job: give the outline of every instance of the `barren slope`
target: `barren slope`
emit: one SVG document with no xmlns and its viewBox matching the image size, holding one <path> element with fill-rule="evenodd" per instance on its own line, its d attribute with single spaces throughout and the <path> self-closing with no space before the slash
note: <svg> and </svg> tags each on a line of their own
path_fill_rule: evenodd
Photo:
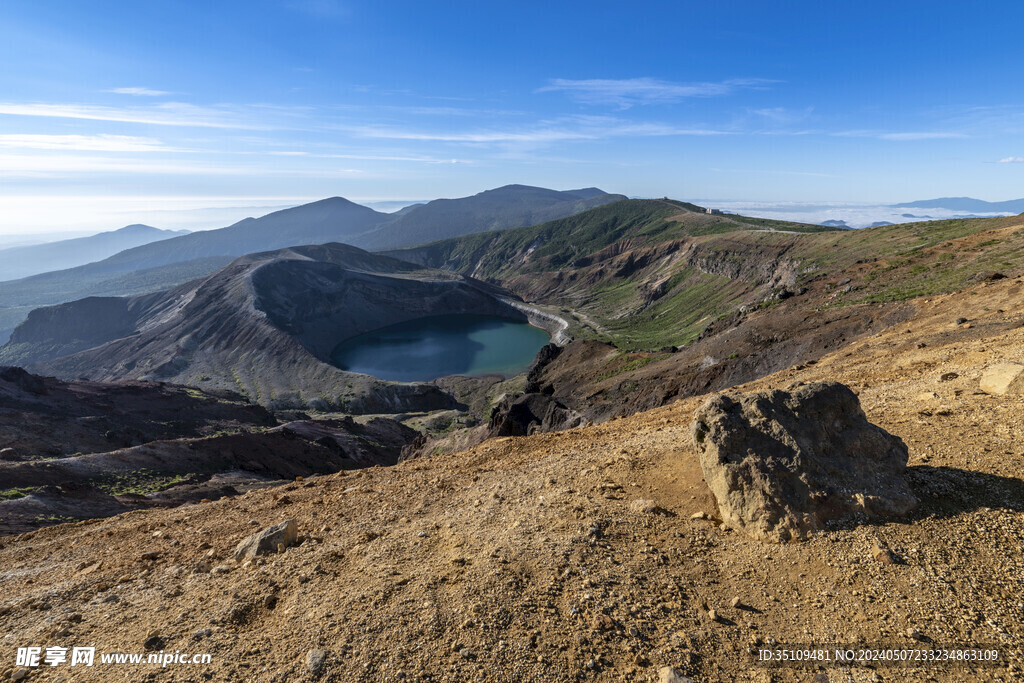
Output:
<svg viewBox="0 0 1024 683">
<path fill-rule="evenodd" d="M 869 418 L 904 439 L 910 448 L 909 480 L 924 503 L 911 519 L 831 531 L 802 544 L 770 547 L 691 516 L 694 512 L 717 514 L 690 443 L 689 423 L 700 396 L 612 422 L 560 433 L 489 441 L 469 451 L 353 473 L 331 475 L 226 500 L 50 528 L 2 541 L 0 582 L 7 663 L 18 645 L 95 644 L 100 651 L 143 652 L 143 642 L 156 632 L 168 651 L 210 652 L 213 665 L 157 669 L 141 665 L 74 670 L 74 680 L 310 681 L 305 656 L 316 648 L 328 652 L 322 680 L 654 680 L 658 666 L 673 665 L 699 681 L 757 680 L 1015 680 L 1021 676 L 1024 504 L 1021 400 L 979 393 L 978 377 L 994 361 L 1024 358 L 1021 280 L 1004 280 L 917 303 L 915 318 L 821 358 L 816 364 L 766 377 L 743 388 L 784 387 L 795 381 L 838 379 L 858 391 Z M 917 669 L 887 668 L 763 669 L 748 651 L 775 641 L 909 646 L 992 645 L 1012 668 L 933 664 Z M 227 560 L 235 544 L 250 532 L 291 517 L 298 520 L 303 543 L 245 567 Z M 887 565 L 872 558 L 872 547 L 887 545 L 902 561 Z M 64 670 L 33 671 L 31 680 L 52 680 Z M 211 543 L 215 573 L 202 563 Z M 736 595 L 747 608 L 729 606 Z"/>
</svg>

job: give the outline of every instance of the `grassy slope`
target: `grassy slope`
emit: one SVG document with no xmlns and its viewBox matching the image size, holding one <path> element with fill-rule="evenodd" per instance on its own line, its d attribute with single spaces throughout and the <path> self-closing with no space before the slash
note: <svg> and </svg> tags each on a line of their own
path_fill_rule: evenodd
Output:
<svg viewBox="0 0 1024 683">
<path fill-rule="evenodd" d="M 559 310 L 571 323 L 570 332 L 576 336 L 612 342 L 627 350 L 652 349 L 691 342 L 713 318 L 732 312 L 742 304 L 769 305 L 782 280 L 793 290 L 817 280 L 852 280 L 837 287 L 829 306 L 892 301 L 959 290 L 984 271 L 1003 271 L 1008 275 L 1024 271 L 1024 233 L 1014 231 L 1023 222 L 1020 217 L 936 221 L 850 231 L 736 216 L 710 216 L 700 212 L 700 207 L 670 200 L 629 200 L 611 204 L 565 219 L 510 231 L 478 234 L 391 253 L 402 258 L 502 283 L 526 298 Z"/>
</svg>

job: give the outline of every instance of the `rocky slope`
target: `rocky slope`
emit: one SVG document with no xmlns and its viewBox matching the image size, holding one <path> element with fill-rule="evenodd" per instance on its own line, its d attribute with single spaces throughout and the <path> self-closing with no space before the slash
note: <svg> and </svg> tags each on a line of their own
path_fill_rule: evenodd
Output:
<svg viewBox="0 0 1024 683">
<path fill-rule="evenodd" d="M 223 500 L 50 528 L 3 540 L 0 552 L 0 624 L 9 636 L 5 667 L 13 672 L 15 646 L 96 645 L 98 652 L 210 652 L 210 664 L 168 666 L 132 665 L 32 669 L 28 680 L 76 680 L 371 681 L 398 680 L 655 680 L 666 665 L 697 681 L 877 681 L 881 680 L 1012 681 L 1024 675 L 1022 646 L 1024 503 L 1020 425 L 1024 422 L 1020 395 L 982 392 L 981 379 L 992 365 L 1024 359 L 1023 280 L 979 282 L 962 293 L 918 299 L 911 317 L 822 356 L 814 364 L 790 368 L 738 388 L 743 391 L 785 388 L 799 382 L 838 380 L 854 389 L 869 420 L 902 439 L 909 448 L 908 484 L 921 505 L 906 518 L 836 527 L 796 544 L 766 544 L 719 526 L 717 506 L 704 481 L 691 438 L 692 416 L 705 397 L 689 398 L 655 410 L 561 433 L 490 440 L 467 451 L 343 474 L 318 477 Z M 999 651 L 1000 666 L 944 661 L 903 667 L 822 663 L 770 669 L 756 662 L 755 652 L 784 644 L 912 648 L 980 646 Z M 231 560 L 235 545 L 255 531 L 291 519 L 298 521 L 298 544 L 245 563 Z"/>
<path fill-rule="evenodd" d="M 94 298 L 34 311 L 0 351 L 3 362 L 25 364 L 47 374 L 105 380 L 148 379 L 237 391 L 260 403 L 277 408 L 292 407 L 342 408 L 351 414 L 454 408 L 456 401 L 433 385 L 389 383 L 339 370 L 327 362 L 334 346 L 345 338 L 402 321 L 444 312 L 500 315 L 522 321 L 528 316 L 504 301 L 508 293 L 456 274 L 426 269 L 344 245 L 332 244 L 267 252 L 244 257 L 212 275 L 167 292 L 128 298 Z"/>
<path fill-rule="evenodd" d="M 203 391 L 164 383 L 140 382 L 105 383 L 79 380 L 66 382 L 30 374 L 20 368 L 0 366 L 0 533 L 16 533 L 63 521 L 109 516 L 137 508 L 170 506 L 231 495 L 284 478 L 396 463 L 403 449 L 419 434 L 393 420 L 376 418 L 359 423 L 350 418 L 312 420 L 304 414 L 280 415 L 287 423 L 229 391 Z"/>
</svg>

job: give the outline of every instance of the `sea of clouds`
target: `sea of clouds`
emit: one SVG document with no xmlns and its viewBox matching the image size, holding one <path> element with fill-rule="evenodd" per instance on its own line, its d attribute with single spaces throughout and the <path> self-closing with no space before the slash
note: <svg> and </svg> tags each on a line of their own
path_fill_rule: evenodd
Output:
<svg viewBox="0 0 1024 683">
<path fill-rule="evenodd" d="M 898 223 L 966 217 L 988 217 L 1014 215 L 1010 213 L 978 213 L 968 214 L 941 208 L 910 208 L 887 205 L 778 202 L 756 202 L 744 201 L 696 200 L 699 205 L 741 215 L 815 224 L 823 224 L 829 221 L 842 221 L 850 228 L 864 228 L 881 222 Z"/>
</svg>

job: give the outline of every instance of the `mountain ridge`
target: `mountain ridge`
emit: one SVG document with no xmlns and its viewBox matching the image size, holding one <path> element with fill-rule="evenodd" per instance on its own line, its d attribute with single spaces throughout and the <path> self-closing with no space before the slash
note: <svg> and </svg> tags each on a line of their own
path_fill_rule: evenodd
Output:
<svg viewBox="0 0 1024 683">
<path fill-rule="evenodd" d="M 247 218 L 221 229 L 196 232 L 166 240 L 159 247 L 143 245 L 116 253 L 102 260 L 65 270 L 41 273 L 27 278 L 0 283 L 0 342 L 34 307 L 52 305 L 99 293 L 106 295 L 128 295 L 157 291 L 212 272 L 245 254 L 299 245 L 341 242 L 369 248 L 371 243 L 408 245 L 423 243 L 439 237 L 478 231 L 483 227 L 519 226 L 535 217 L 539 220 L 570 215 L 602 202 L 618 200 L 624 196 L 608 194 L 594 187 L 564 192 L 514 184 L 458 199 L 437 200 L 445 210 L 438 215 L 438 204 L 431 202 L 392 214 L 381 213 L 341 197 L 333 197 L 273 212 L 258 218 Z M 432 231 L 433 237 L 419 236 L 422 231 Z M 176 264 L 181 264 L 181 274 L 175 275 Z"/>
<path fill-rule="evenodd" d="M 42 273 L 71 268 L 107 258 L 127 249 L 169 239 L 187 234 L 187 230 L 164 230 L 142 224 L 131 224 L 116 230 L 102 232 L 88 236 L 37 244 L 0 249 L 0 281 L 16 280 Z"/>
<path fill-rule="evenodd" d="M 961 211 L 977 213 L 1011 213 L 1018 214 L 1024 212 L 1024 198 L 1003 201 L 991 202 L 968 197 L 943 197 L 934 199 L 922 200 L 890 205 L 897 208 L 943 208 L 954 211 Z"/>
</svg>

